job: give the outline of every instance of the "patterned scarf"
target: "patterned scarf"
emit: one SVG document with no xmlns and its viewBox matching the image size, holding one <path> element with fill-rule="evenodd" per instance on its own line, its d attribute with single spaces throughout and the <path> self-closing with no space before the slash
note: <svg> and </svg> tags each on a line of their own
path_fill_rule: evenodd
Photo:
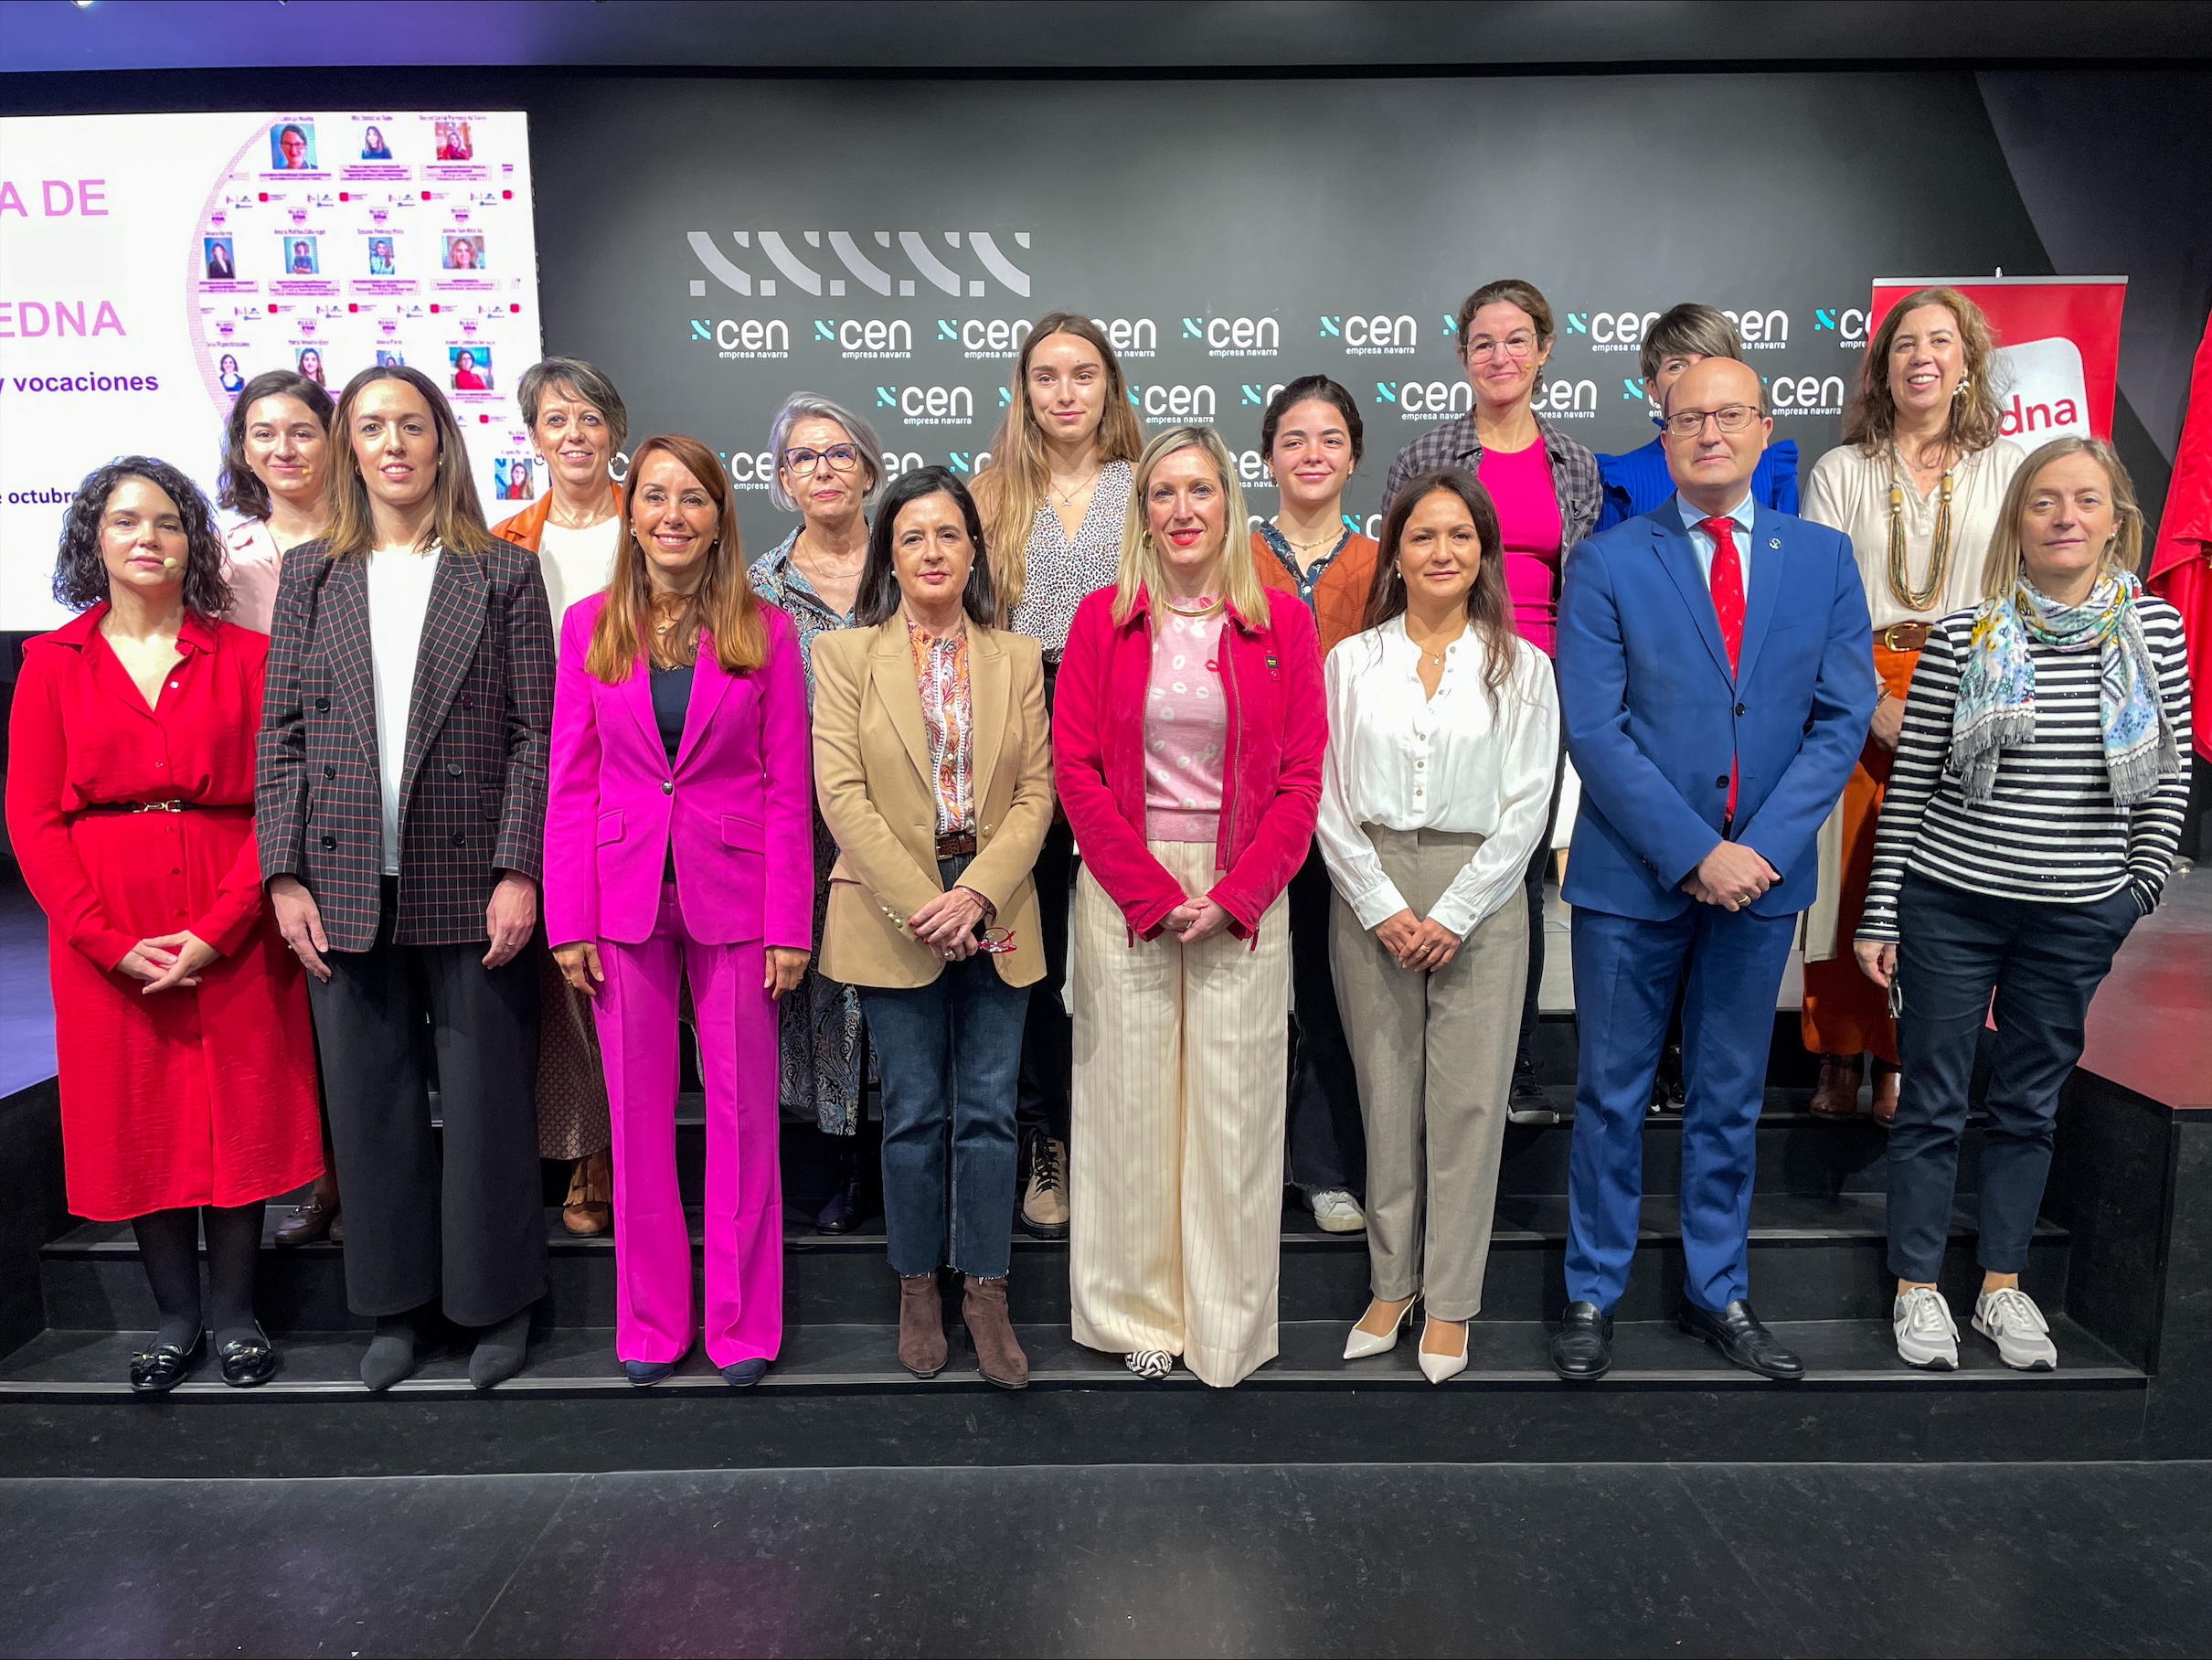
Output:
<svg viewBox="0 0 2212 1660">
<path fill-rule="evenodd" d="M 2137 603 L 2142 585 L 2132 573 L 2101 576 L 2084 604 L 2069 608 L 2052 601 L 2022 579 L 2010 596 L 1984 601 L 1975 611 L 1954 712 L 1950 763 L 1969 803 L 1986 803 L 1992 795 L 2003 748 L 2034 743 L 2036 676 L 2031 641 L 2062 653 L 2100 652 L 2100 709 L 2110 788 L 2116 805 L 2128 806 L 2145 798 L 2180 766 L 2175 738 L 2159 695 L 2157 672 L 2142 632 Z"/>
</svg>

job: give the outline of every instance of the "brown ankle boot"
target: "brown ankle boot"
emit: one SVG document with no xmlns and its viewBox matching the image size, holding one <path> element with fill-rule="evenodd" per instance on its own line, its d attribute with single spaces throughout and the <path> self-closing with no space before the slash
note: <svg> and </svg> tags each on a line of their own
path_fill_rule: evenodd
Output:
<svg viewBox="0 0 2212 1660">
<path fill-rule="evenodd" d="M 946 1364 L 948 1346 L 943 1326 L 941 1304 L 936 1272 L 900 1278 L 901 1297 L 898 1352 L 900 1363 L 919 1378 L 933 1378 Z"/>
<path fill-rule="evenodd" d="M 985 1279 L 967 1275 L 963 1295 L 962 1317 L 977 1354 L 979 1371 L 986 1380 L 1005 1389 L 1026 1389 L 1028 1379 L 1028 1362 L 1014 1334 L 1007 1309 L 1007 1282 L 1005 1278 Z"/>
<path fill-rule="evenodd" d="M 1874 1063 L 1872 1116 L 1877 1123 L 1887 1129 L 1893 1123 L 1898 1112 L 1901 1084 L 1901 1069 L 1877 1059 Z"/>
<path fill-rule="evenodd" d="M 1810 1105 L 1810 1114 L 1818 1120 L 1841 1121 L 1856 1117 L 1858 1092 L 1862 1077 L 1860 1056 L 1821 1055 L 1818 1079 Z"/>
</svg>

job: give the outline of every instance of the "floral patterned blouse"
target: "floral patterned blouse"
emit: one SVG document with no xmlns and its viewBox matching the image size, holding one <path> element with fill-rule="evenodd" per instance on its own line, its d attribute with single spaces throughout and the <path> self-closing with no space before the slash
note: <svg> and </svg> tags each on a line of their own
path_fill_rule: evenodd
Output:
<svg viewBox="0 0 2212 1660">
<path fill-rule="evenodd" d="M 970 831 L 975 824 L 973 795 L 973 703 L 966 631 L 946 636 L 934 636 L 909 620 L 908 628 L 927 735 L 937 809 L 935 833 L 941 836 Z"/>
</svg>

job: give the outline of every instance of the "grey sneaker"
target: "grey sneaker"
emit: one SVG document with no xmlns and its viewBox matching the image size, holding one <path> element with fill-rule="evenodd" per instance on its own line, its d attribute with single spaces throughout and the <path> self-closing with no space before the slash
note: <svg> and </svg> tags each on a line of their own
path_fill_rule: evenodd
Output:
<svg viewBox="0 0 2212 1660">
<path fill-rule="evenodd" d="M 2048 1335 L 2049 1325 L 2034 1301 L 2023 1292 L 2012 1287 L 1979 1295 L 1972 1323 L 1974 1329 L 1995 1344 L 2003 1363 L 2015 1369 L 2037 1371 L 2056 1370 L 2058 1354 Z"/>
<path fill-rule="evenodd" d="M 1909 1366 L 1925 1369 L 1955 1370 L 1958 1363 L 1958 1333 L 1951 1312 L 1940 1292 L 1921 1285 L 1898 1295 L 1893 1306 L 1893 1329 L 1899 1357 Z"/>
</svg>

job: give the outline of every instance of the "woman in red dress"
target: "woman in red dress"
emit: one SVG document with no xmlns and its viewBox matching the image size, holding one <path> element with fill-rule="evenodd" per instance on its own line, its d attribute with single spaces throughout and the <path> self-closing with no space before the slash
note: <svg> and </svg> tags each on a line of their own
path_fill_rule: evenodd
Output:
<svg viewBox="0 0 2212 1660">
<path fill-rule="evenodd" d="M 78 490 L 65 522 L 53 590 L 77 620 L 27 644 L 12 714 L 5 820 L 29 888 L 48 916 L 68 1196 L 71 1212 L 97 1221 L 132 1220 L 162 1320 L 152 1343 L 130 1362 L 133 1389 L 154 1394 L 175 1387 L 201 1357 L 209 1323 L 225 1383 L 248 1388 L 274 1375 L 278 1356 L 253 1315 L 253 1281 L 265 1200 L 312 1181 L 323 1166 L 314 1056 L 303 974 L 264 911 L 253 815 L 255 757 L 268 637 L 218 620 L 228 602 L 221 547 L 206 501 L 184 474 L 162 462 L 130 456 L 94 471 Z M 203 1218 L 212 1295 L 203 1319 L 197 1247 Z"/>
</svg>

